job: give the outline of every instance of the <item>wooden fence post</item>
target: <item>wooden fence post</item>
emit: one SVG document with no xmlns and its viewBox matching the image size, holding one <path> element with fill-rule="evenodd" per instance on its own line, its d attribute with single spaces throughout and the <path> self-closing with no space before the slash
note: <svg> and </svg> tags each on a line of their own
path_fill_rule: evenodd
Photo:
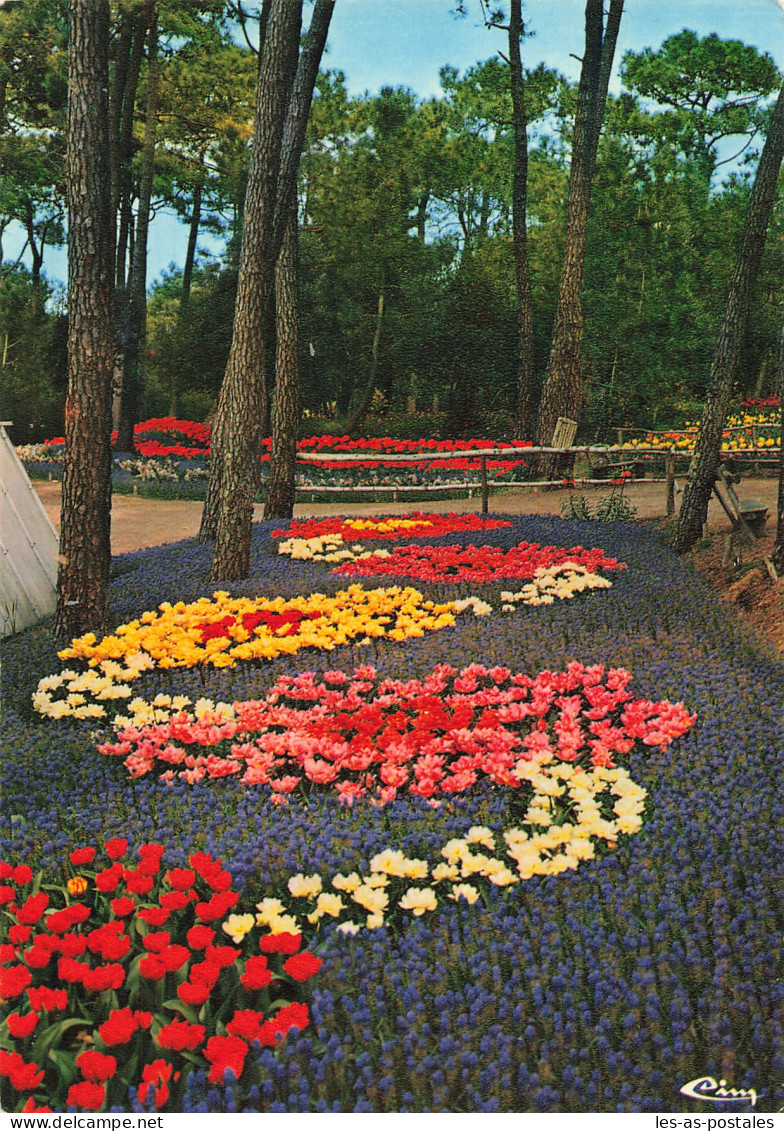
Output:
<svg viewBox="0 0 784 1131">
<path fill-rule="evenodd" d="M 666 461 L 666 514 L 671 517 L 675 512 L 675 457 L 673 448 L 667 456 Z"/>
<path fill-rule="evenodd" d="M 482 499 L 482 509 L 481 513 L 485 516 L 488 512 L 488 492 L 487 469 L 486 455 L 480 455 L 480 468 Z"/>
</svg>

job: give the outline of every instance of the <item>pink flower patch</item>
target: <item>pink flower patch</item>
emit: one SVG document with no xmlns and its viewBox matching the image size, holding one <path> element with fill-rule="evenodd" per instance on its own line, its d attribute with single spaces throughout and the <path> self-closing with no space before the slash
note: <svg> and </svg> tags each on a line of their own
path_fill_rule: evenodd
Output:
<svg viewBox="0 0 784 1131">
<path fill-rule="evenodd" d="M 184 744 L 187 768 L 178 775 L 191 782 L 210 777 L 240 774 L 245 785 L 268 785 L 273 803 L 285 806 L 291 794 L 331 789 L 347 806 L 362 798 L 384 805 L 404 790 L 433 802 L 446 795 L 463 792 L 484 778 L 504 787 L 518 788 L 517 762 L 549 760 L 613 767 L 616 756 L 628 754 L 636 743 L 665 748 L 696 721 L 681 703 L 637 701 L 629 689 L 629 671 L 570 663 L 563 672 L 541 672 L 533 677 L 504 668 L 473 664 L 459 671 L 448 665 L 438 665 L 423 681 L 380 679 L 368 664 L 338 680 L 335 671 L 320 681 L 313 672 L 281 677 L 263 700 L 234 705 L 235 721 L 225 730 L 179 716 L 165 723 L 123 732 L 121 738 L 144 749 L 148 773 L 160 762 L 169 781 L 171 772 L 167 754 L 173 734 L 189 728 L 193 741 Z M 210 903 L 195 908 L 202 922 L 215 920 Z M 125 760 L 133 773 L 138 766 L 133 753 Z"/>
</svg>

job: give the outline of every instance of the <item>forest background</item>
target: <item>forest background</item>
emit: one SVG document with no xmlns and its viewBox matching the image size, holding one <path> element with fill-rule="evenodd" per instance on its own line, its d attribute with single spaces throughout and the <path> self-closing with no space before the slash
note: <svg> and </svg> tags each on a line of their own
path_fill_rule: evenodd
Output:
<svg viewBox="0 0 784 1131">
<path fill-rule="evenodd" d="M 394 17 L 346 0 L 337 6 L 313 104 L 300 171 L 300 366 L 305 432 L 343 427 L 371 391 L 374 418 L 362 428 L 416 435 L 510 435 L 517 383 L 515 287 L 511 218 L 512 113 L 504 33 L 483 23 L 493 13 L 478 3 L 457 19 L 448 1 L 396 5 Z M 585 399 L 580 432 L 589 441 L 612 438 L 616 427 L 672 426 L 699 416 L 766 119 L 780 81 L 775 58 L 783 53 L 784 14 L 773 0 L 746 0 L 743 6 L 706 3 L 627 5 L 593 187 L 583 294 Z M 257 67 L 253 5 L 160 3 L 156 67 L 141 43 L 134 97 L 120 109 L 127 156 L 124 251 L 117 283 L 129 289 L 145 175 L 151 173 L 151 225 L 143 281 L 146 302 L 141 337 L 138 419 L 168 415 L 203 421 L 213 412 L 230 342 Z M 0 405 L 20 444 L 61 434 L 66 381 L 67 318 L 63 286 L 66 5 L 60 0 L 7 0 L 0 11 Z M 525 5 L 534 34 L 523 41 L 529 124 L 528 231 L 532 279 L 536 386 L 546 369 L 562 259 L 571 140 L 583 32 L 580 2 Z M 784 267 L 784 212 L 775 208 L 743 349 L 737 396 L 764 397 L 775 390 L 782 310 L 779 281 Z M 114 47 L 146 5 L 126 0 L 115 6 Z M 177 260 L 159 274 L 160 249 L 170 249 L 175 229 L 180 235 Z M 149 133 L 153 90 L 154 137 L 150 164 Z"/>
</svg>

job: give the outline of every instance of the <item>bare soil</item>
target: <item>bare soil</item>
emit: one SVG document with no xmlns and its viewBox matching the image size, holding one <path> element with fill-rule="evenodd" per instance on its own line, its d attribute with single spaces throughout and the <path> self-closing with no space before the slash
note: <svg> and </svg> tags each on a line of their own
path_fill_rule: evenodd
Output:
<svg viewBox="0 0 784 1131">
<path fill-rule="evenodd" d="M 769 574 L 764 560 L 771 557 L 775 535 L 775 516 L 756 543 L 750 544 L 746 541 L 740 542 L 736 559 L 726 553 L 726 532 L 715 531 L 694 550 L 695 564 L 706 579 L 721 595 L 723 600 L 732 603 L 741 620 L 750 628 L 762 645 L 780 658 L 784 658 L 784 576 L 774 581 Z"/>
<path fill-rule="evenodd" d="M 715 499 L 710 504 L 707 535 L 693 552 L 696 567 L 725 600 L 732 603 L 739 616 L 766 649 L 784 659 L 784 577 L 774 583 L 765 566 L 765 558 L 770 558 L 774 541 L 778 483 L 774 478 L 744 479 L 738 494 L 762 499 L 771 515 L 760 539 L 752 544 L 736 536 L 728 553 L 729 520 Z M 119 554 L 197 536 L 202 508 L 201 502 L 151 500 L 138 496 L 114 495 L 112 506 L 112 553 Z M 321 516 L 344 513 L 359 514 L 398 513 L 417 509 L 459 513 L 479 511 L 481 504 L 476 494 L 472 499 L 438 499 L 414 504 L 407 502 L 352 503 L 348 499 L 332 504 L 300 503 L 294 507 L 294 517 Z M 491 494 L 490 512 L 518 514 L 559 514 L 570 493 L 567 489 L 508 489 Z M 627 485 L 626 496 L 636 508 L 638 521 L 665 521 L 665 484 L 642 480 Z M 60 483 L 37 481 L 34 485 L 56 529 L 60 527 Z M 581 491 L 591 503 L 608 494 L 610 485 Z M 259 521 L 263 516 L 263 506 L 256 506 L 254 517 Z"/>
</svg>

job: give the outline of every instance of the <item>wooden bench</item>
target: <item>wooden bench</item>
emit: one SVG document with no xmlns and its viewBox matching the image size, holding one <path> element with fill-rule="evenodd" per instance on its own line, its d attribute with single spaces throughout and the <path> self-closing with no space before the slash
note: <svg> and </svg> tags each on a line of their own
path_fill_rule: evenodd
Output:
<svg viewBox="0 0 784 1131">
<path fill-rule="evenodd" d="M 723 465 L 719 465 L 713 490 L 722 507 L 732 523 L 734 529 L 740 528 L 754 539 L 758 538 L 768 518 L 768 508 L 761 500 L 754 498 L 740 499 L 734 489 L 734 484 L 740 483 L 740 474 L 733 474 Z"/>
</svg>

